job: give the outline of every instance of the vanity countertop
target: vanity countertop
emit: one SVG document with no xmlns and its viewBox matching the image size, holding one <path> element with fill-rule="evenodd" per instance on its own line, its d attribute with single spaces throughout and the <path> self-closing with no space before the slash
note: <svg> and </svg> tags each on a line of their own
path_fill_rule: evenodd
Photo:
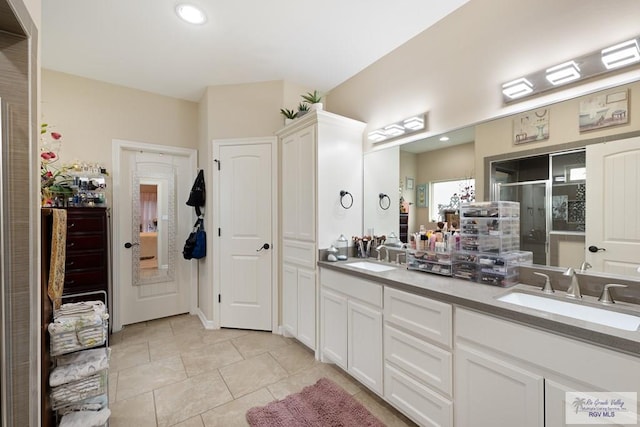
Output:
<svg viewBox="0 0 640 427">
<path fill-rule="evenodd" d="M 496 298 L 510 292 L 521 291 L 543 295 L 537 287 L 521 284 L 506 288 L 491 286 L 439 275 L 409 270 L 403 265 L 394 265 L 395 269 L 379 272 L 374 272 L 354 267 L 349 267 L 349 263 L 364 261 L 359 258 L 351 258 L 345 261 L 335 262 L 319 261 L 318 266 L 380 283 L 389 286 L 459 306 L 469 308 L 492 315 L 524 324 L 545 331 L 558 334 L 640 357 L 640 330 L 628 331 L 527 308 L 500 301 Z M 617 303 L 615 308 L 630 313 L 637 313 L 640 317 L 640 308 L 636 304 Z M 597 304 L 597 298 L 584 295 L 583 302 Z M 554 297 L 562 299 L 564 291 L 557 291 Z"/>
</svg>

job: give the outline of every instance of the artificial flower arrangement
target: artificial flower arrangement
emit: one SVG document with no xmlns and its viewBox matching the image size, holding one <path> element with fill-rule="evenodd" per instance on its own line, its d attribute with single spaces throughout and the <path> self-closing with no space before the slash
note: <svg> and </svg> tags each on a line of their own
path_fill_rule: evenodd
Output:
<svg viewBox="0 0 640 427">
<path fill-rule="evenodd" d="M 42 203 L 43 206 L 54 206 L 56 197 L 60 196 L 67 197 L 73 194 L 73 190 L 70 186 L 71 182 L 71 178 L 66 172 L 66 167 L 57 168 L 54 164 L 59 161 L 58 153 L 60 149 L 62 141 L 62 134 L 58 132 L 52 131 L 47 123 L 42 123 L 40 131 L 40 173 L 41 179 L 40 183 Z"/>
</svg>

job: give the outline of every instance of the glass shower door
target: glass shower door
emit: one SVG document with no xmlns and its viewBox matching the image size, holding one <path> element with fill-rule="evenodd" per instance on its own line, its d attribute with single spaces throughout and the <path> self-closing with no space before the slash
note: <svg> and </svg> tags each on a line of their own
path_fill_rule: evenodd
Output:
<svg viewBox="0 0 640 427">
<path fill-rule="evenodd" d="M 497 184 L 497 192 L 498 200 L 503 201 L 514 201 L 520 203 L 520 250 L 533 252 L 533 263 L 538 264 L 547 265 L 548 258 L 547 254 L 548 242 L 548 230 L 549 226 L 547 216 L 547 189 L 548 181 L 535 181 L 512 183 L 503 183 Z"/>
</svg>

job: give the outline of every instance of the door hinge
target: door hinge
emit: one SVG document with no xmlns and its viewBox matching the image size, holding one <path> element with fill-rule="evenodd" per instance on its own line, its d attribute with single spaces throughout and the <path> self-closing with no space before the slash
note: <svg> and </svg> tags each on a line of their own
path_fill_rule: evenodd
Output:
<svg viewBox="0 0 640 427">
<path fill-rule="evenodd" d="M 218 228 L 218 236 L 221 237 L 221 228 Z"/>
<path fill-rule="evenodd" d="M 221 303 L 221 294 L 218 294 L 218 302 Z"/>
<path fill-rule="evenodd" d="M 217 168 L 219 172 L 220 170 L 221 164 L 220 160 L 216 159 L 214 159 L 214 162 L 218 163 L 217 164 Z"/>
</svg>

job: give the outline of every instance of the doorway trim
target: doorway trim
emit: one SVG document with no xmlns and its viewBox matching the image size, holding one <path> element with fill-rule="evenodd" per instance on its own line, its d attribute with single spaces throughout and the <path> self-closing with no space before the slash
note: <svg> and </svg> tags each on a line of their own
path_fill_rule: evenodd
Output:
<svg viewBox="0 0 640 427">
<path fill-rule="evenodd" d="M 120 230 L 120 219 L 123 214 L 119 209 L 118 200 L 114 195 L 120 192 L 119 180 L 121 168 L 120 160 L 122 151 L 143 151 L 155 153 L 161 153 L 188 158 L 190 168 L 193 172 L 194 180 L 197 172 L 197 150 L 195 149 L 147 143 L 116 139 L 112 139 L 112 166 L 113 170 L 112 183 L 112 223 L 110 236 L 111 240 L 111 258 L 112 262 L 111 283 L 112 303 L 110 309 L 110 313 L 112 321 L 112 331 L 116 332 L 122 329 L 122 325 L 120 309 L 121 305 L 120 301 L 121 295 L 118 279 L 120 271 L 119 257 L 116 256 L 119 245 L 117 240 Z M 196 263 L 190 263 L 189 308 L 191 314 L 195 314 L 198 306 L 198 271 Z"/>
<path fill-rule="evenodd" d="M 271 268 L 272 272 L 271 284 L 272 306 L 272 318 L 271 323 L 272 333 L 278 333 L 279 315 L 279 259 L 280 253 L 277 241 L 279 230 L 279 187 L 278 150 L 277 137 L 257 137 L 222 139 L 215 139 L 211 141 L 211 151 L 212 155 L 207 162 L 212 172 L 211 182 L 216 184 L 212 186 L 213 212 L 211 230 L 215 230 L 221 226 L 220 221 L 220 195 L 219 180 L 216 176 L 217 168 L 215 161 L 220 155 L 220 147 L 234 145 L 247 145 L 265 143 L 271 144 L 272 170 L 272 192 L 273 196 L 272 211 L 272 234 L 274 238 L 272 244 L 273 255 Z M 220 256 L 220 239 L 214 235 L 212 246 L 214 255 L 213 262 L 208 265 L 208 275 L 212 279 L 213 329 L 219 329 L 221 325 L 220 307 L 216 296 L 221 293 L 220 276 L 220 267 L 221 263 Z"/>
</svg>

